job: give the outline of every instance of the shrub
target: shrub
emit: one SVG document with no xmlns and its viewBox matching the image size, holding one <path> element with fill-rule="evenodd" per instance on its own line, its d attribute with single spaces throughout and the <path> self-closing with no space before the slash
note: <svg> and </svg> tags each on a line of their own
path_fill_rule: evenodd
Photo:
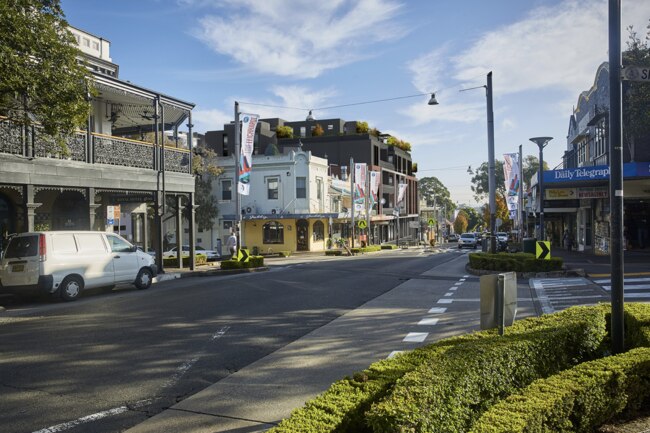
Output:
<svg viewBox="0 0 650 433">
<path fill-rule="evenodd" d="M 367 420 L 374 432 L 417 431 L 458 432 L 467 431 L 480 414 L 500 400 L 536 379 L 548 376 L 581 362 L 602 356 L 606 334 L 606 312 L 604 308 L 577 307 L 552 316 L 518 322 L 507 330 L 502 338 L 484 339 L 459 344 L 447 351 L 434 362 L 424 363 L 397 381 L 391 394 L 383 401 L 376 403 L 367 414 Z"/>
<path fill-rule="evenodd" d="M 293 128 L 289 126 L 285 126 L 281 125 L 282 126 L 277 126 L 276 130 L 276 134 L 277 138 L 293 138 Z"/>
<path fill-rule="evenodd" d="M 507 328 L 505 337 L 499 337 L 493 329 L 443 340 L 373 364 L 366 370 L 336 382 L 325 392 L 294 412 L 270 432 L 279 433 L 369 432 L 365 414 L 374 402 L 380 402 L 392 388 L 392 394 L 384 401 L 375 405 L 369 414 L 372 425 L 378 431 L 410 431 L 410 422 L 392 424 L 396 421 L 410 419 L 421 427 L 411 431 L 439 431 L 450 421 L 452 426 L 468 426 L 479 414 L 500 398 L 540 377 L 558 371 L 561 367 L 599 356 L 606 340 L 606 307 L 575 307 L 556 314 L 522 320 Z M 441 403 L 443 407 L 429 406 L 431 399 Z M 480 384 L 486 378 L 486 385 Z M 419 399 L 426 396 L 430 399 Z"/>
<path fill-rule="evenodd" d="M 632 349 L 626 353 L 585 363 L 545 379 L 538 380 L 519 393 L 512 395 L 483 414 L 471 431 L 476 433 L 525 432 L 540 432 L 544 431 L 565 432 L 590 432 L 615 416 L 626 413 L 634 414 L 645 404 L 650 403 L 650 347 Z"/>
<path fill-rule="evenodd" d="M 470 267 L 479 270 L 507 271 L 522 272 L 548 272 L 561 270 L 563 266 L 563 262 L 562 258 L 552 258 L 548 260 L 537 260 L 534 255 L 529 253 L 495 253 L 495 254 L 479 252 L 480 253 L 469 253 L 469 259 Z"/>
<path fill-rule="evenodd" d="M 291 255 L 291 251 L 279 251 L 278 253 L 280 257 L 289 257 Z"/>
<path fill-rule="evenodd" d="M 176 267 L 178 264 L 178 260 L 175 256 L 174 258 L 163 258 L 163 267 Z M 207 262 L 207 256 L 202 254 L 195 254 L 195 265 L 205 265 Z M 190 260 L 189 256 L 182 256 L 182 264 L 184 268 L 190 265 Z"/>
<path fill-rule="evenodd" d="M 342 255 L 342 251 L 340 250 L 326 250 L 325 253 L 326 256 L 338 256 Z"/>
<path fill-rule="evenodd" d="M 235 260 L 225 260 L 221 262 L 221 270 L 242 269 L 255 268 L 264 266 L 264 256 L 250 256 L 249 261 L 247 262 L 242 262 Z"/>
<path fill-rule="evenodd" d="M 396 249 L 398 248 L 397 245 L 387 244 L 383 245 L 380 246 L 380 247 L 382 250 L 387 249 Z"/>
</svg>

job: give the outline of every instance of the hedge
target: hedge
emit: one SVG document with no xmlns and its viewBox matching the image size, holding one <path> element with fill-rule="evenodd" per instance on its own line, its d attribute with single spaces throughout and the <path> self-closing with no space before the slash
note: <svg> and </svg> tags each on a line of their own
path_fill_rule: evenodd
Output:
<svg viewBox="0 0 650 433">
<path fill-rule="evenodd" d="M 622 414 L 633 415 L 650 403 L 650 348 L 646 347 L 632 350 L 623 354 L 585 363 L 556 375 L 535 382 L 521 392 L 511 396 L 494 406 L 481 417 L 470 432 L 476 433 L 535 432 L 590 432 L 604 423 Z"/>
<path fill-rule="evenodd" d="M 518 321 L 506 329 L 506 335 L 500 338 L 494 330 L 483 331 L 443 340 L 370 365 L 368 369 L 334 383 L 329 389 L 294 412 L 269 432 L 284 433 L 371 432 L 370 425 L 378 432 L 389 431 L 466 431 L 475 419 L 492 405 L 512 392 L 527 385 L 536 379 L 551 374 L 580 362 L 598 357 L 603 353 L 607 344 L 606 327 L 608 310 L 606 306 L 591 307 L 574 307 L 556 314 Z M 642 310 L 645 318 L 650 317 L 650 306 Z M 640 319 L 637 323 L 644 323 L 650 329 L 647 319 Z M 627 321 L 629 327 L 635 326 L 633 321 Z M 646 330 L 637 335 L 649 335 Z"/>
<path fill-rule="evenodd" d="M 547 260 L 537 260 L 534 255 L 529 253 L 495 253 L 495 254 L 479 252 L 480 253 L 469 253 L 469 259 L 470 267 L 479 270 L 507 271 L 522 272 L 546 272 L 563 270 L 563 258 L 553 257 Z"/>
<path fill-rule="evenodd" d="M 560 314 L 515 323 L 502 338 L 485 339 L 458 345 L 433 362 L 425 363 L 398 380 L 392 392 L 385 400 L 376 403 L 366 415 L 368 424 L 378 433 L 410 431 L 425 432 L 466 432 L 481 414 L 500 400 L 537 379 L 553 374 L 581 362 L 602 356 L 605 350 L 606 330 L 606 312 L 604 308 L 591 308 L 583 307 L 566 310 Z M 544 325 L 538 326 L 541 319 Z"/>
<path fill-rule="evenodd" d="M 387 244 L 385 245 L 381 245 L 380 247 L 382 250 L 387 249 L 397 249 L 398 247 L 397 245 Z"/>
<path fill-rule="evenodd" d="M 176 267 L 178 264 L 178 260 L 175 256 L 174 258 L 163 258 L 163 267 Z M 205 265 L 207 262 L 207 256 L 202 254 L 195 254 L 195 265 Z M 190 265 L 190 260 L 189 256 L 182 256 L 182 263 L 184 267 Z"/>
<path fill-rule="evenodd" d="M 236 260 L 225 260 L 221 262 L 221 270 L 234 269 L 239 269 L 263 267 L 264 265 L 264 256 L 250 256 L 249 261 L 245 262 L 241 262 Z"/>
<path fill-rule="evenodd" d="M 341 256 L 343 252 L 342 250 L 326 250 L 325 253 L 326 256 Z"/>
</svg>

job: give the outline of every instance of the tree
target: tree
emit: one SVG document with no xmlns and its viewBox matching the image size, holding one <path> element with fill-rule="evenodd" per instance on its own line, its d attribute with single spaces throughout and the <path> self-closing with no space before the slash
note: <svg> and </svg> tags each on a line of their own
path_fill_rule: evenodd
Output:
<svg viewBox="0 0 650 433">
<path fill-rule="evenodd" d="M 468 225 L 468 218 L 466 213 L 462 210 L 458 213 L 458 214 L 453 224 L 455 233 L 465 233 L 467 229 Z"/>
<path fill-rule="evenodd" d="M 485 225 L 482 217 L 480 213 L 476 209 L 469 207 L 463 207 L 460 212 L 463 212 L 467 216 L 468 222 L 468 226 L 469 231 L 479 231 Z"/>
<path fill-rule="evenodd" d="M 285 138 L 289 138 L 289 139 L 294 137 L 293 132 L 293 128 L 289 126 L 285 126 L 281 125 L 282 126 L 277 126 L 276 131 L 276 135 L 278 139 Z"/>
<path fill-rule="evenodd" d="M 625 122 L 623 130 L 625 143 L 629 148 L 631 160 L 635 160 L 635 148 L 643 144 L 636 141 L 644 139 L 647 146 L 650 139 L 650 87 L 647 83 L 628 80 L 623 80 L 623 88 L 624 102 L 622 106 Z M 641 41 L 633 27 L 628 27 L 629 37 L 627 44 L 627 50 L 622 54 L 623 66 L 629 65 L 646 67 L 650 66 L 650 29 L 644 41 Z"/>
<path fill-rule="evenodd" d="M 53 136 L 63 143 L 62 137 L 70 133 L 85 123 L 88 117 L 90 108 L 87 98 L 88 92 L 93 92 L 90 81 L 91 73 L 76 60 L 81 54 L 70 31 L 59 0 L 5 0 L 0 3 L 0 84 L 0 114 L 21 125 L 30 126 L 38 122 L 46 133 Z"/>
<path fill-rule="evenodd" d="M 436 207 L 440 209 L 446 209 L 446 218 L 453 214 L 456 206 L 450 197 L 450 194 L 448 190 L 437 177 L 426 177 L 418 180 L 418 188 L 419 198 L 426 200 L 426 207 Z"/>
<path fill-rule="evenodd" d="M 360 134 L 365 134 L 369 132 L 369 127 L 367 122 L 363 121 L 357 121 L 356 124 L 356 132 Z"/>
<path fill-rule="evenodd" d="M 322 126 L 320 124 L 316 124 L 312 131 L 312 136 L 317 137 L 317 136 L 321 136 L 324 134 L 324 130 Z"/>
<path fill-rule="evenodd" d="M 488 199 L 489 195 L 488 162 L 483 162 L 477 169 L 473 170 L 470 165 L 467 171 L 472 176 L 471 181 L 471 189 L 474 194 L 475 200 L 479 202 Z M 523 176 L 524 182 L 530 182 L 531 177 L 538 171 L 539 161 L 537 157 L 532 155 L 528 155 L 523 158 Z M 505 178 L 503 170 L 503 166 L 504 162 L 499 160 L 495 160 L 495 175 L 496 187 L 495 191 L 497 196 L 505 197 Z M 550 170 L 546 161 L 544 161 L 544 170 Z"/>
<path fill-rule="evenodd" d="M 495 198 L 496 208 L 495 217 L 503 222 L 499 227 L 499 231 L 509 231 L 512 227 L 512 222 L 509 217 L 509 213 L 506 202 L 505 198 L 498 194 Z M 487 226 L 490 226 L 490 217 L 489 204 L 485 204 L 482 209 L 483 213 L 483 219 L 486 223 Z"/>
</svg>

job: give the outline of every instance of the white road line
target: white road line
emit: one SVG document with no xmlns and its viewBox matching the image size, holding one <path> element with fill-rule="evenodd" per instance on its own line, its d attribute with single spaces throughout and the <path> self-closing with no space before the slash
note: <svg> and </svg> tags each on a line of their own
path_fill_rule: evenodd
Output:
<svg viewBox="0 0 650 433">
<path fill-rule="evenodd" d="M 458 286 L 459 286 L 463 284 L 463 282 L 457 282 L 453 285 Z"/>
<path fill-rule="evenodd" d="M 438 323 L 439 319 L 437 318 L 423 318 L 425 319 L 421 319 L 418 323 L 418 325 L 435 325 Z"/>
<path fill-rule="evenodd" d="M 624 282 L 646 282 L 650 281 L 650 278 L 646 277 L 639 277 L 637 278 L 624 278 Z M 598 284 L 611 283 L 611 278 L 607 278 L 609 279 L 604 279 L 592 280 L 595 281 L 593 282 Z"/>
<path fill-rule="evenodd" d="M 452 300 L 450 299 L 441 299 L 436 302 L 439 304 L 451 304 L 452 302 Z"/>
<path fill-rule="evenodd" d="M 428 313 L 435 314 L 441 314 L 446 312 L 447 308 L 443 307 L 432 307 L 428 312 Z"/>
<path fill-rule="evenodd" d="M 448 292 L 444 294 L 445 297 L 449 297 L 453 295 L 453 292 Z"/>
<path fill-rule="evenodd" d="M 626 285 L 624 283 L 624 290 L 643 290 L 650 289 L 650 284 L 646 284 Z M 602 288 L 607 291 L 611 291 L 611 285 L 603 285 Z"/>
<path fill-rule="evenodd" d="M 462 282 L 466 281 L 466 278 L 462 278 L 458 281 Z"/>
<path fill-rule="evenodd" d="M 428 334 L 429 333 L 413 332 L 409 332 L 403 340 L 405 342 L 422 342 L 427 338 Z"/>
<path fill-rule="evenodd" d="M 392 351 L 387 357 L 387 359 L 390 359 L 403 352 L 404 351 L 397 350 L 396 351 Z"/>
<path fill-rule="evenodd" d="M 80 425 L 99 420 L 107 417 L 116 415 L 150 404 L 152 400 L 142 400 L 130 406 L 131 407 L 125 405 L 99 412 L 79 418 L 75 420 L 48 427 L 34 432 L 32 433 L 53 433 L 65 431 Z"/>
<path fill-rule="evenodd" d="M 453 287 L 448 290 L 452 291 L 456 291 L 457 289 L 457 287 Z"/>
</svg>

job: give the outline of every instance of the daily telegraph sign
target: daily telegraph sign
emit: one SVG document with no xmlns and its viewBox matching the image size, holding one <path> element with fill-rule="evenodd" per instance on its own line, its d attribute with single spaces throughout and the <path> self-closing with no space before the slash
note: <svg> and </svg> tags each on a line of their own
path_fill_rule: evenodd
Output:
<svg viewBox="0 0 650 433">
<path fill-rule="evenodd" d="M 608 165 L 601 165 L 597 166 L 586 167 L 544 171 L 544 183 L 556 183 L 580 181 L 609 180 L 610 174 L 610 169 Z M 650 162 L 631 162 L 623 164 L 623 175 L 625 179 L 638 178 L 645 178 L 650 177 Z"/>
<path fill-rule="evenodd" d="M 597 180 L 609 180 L 610 168 L 606 164 L 601 166 L 597 166 L 576 168 L 572 168 L 557 170 L 544 171 L 544 182 L 548 183 L 574 181 Z"/>
</svg>

